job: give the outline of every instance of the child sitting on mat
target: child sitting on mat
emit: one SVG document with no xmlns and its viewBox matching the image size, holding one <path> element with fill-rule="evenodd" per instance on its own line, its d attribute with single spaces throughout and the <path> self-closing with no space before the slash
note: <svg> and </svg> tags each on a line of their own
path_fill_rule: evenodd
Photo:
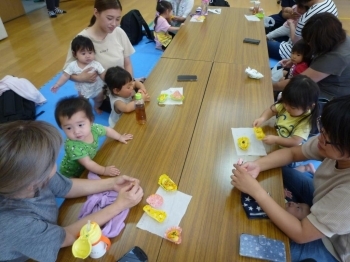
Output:
<svg viewBox="0 0 350 262">
<path fill-rule="evenodd" d="M 105 81 L 108 87 L 109 91 L 109 95 L 111 106 L 111 113 L 109 117 L 109 124 L 111 128 L 113 128 L 123 113 L 131 112 L 135 110 L 135 103 L 134 99 L 135 92 L 141 93 L 144 101 L 150 101 L 150 97 L 144 89 L 139 89 L 135 87 L 135 82 L 132 77 L 128 71 L 118 66 L 107 69 L 105 77 Z"/>
<path fill-rule="evenodd" d="M 65 144 L 65 154 L 60 167 L 60 173 L 67 177 L 79 177 L 85 168 L 90 171 L 99 175 L 114 176 L 119 175 L 120 172 L 114 165 L 110 166 L 102 166 L 92 160 L 96 155 L 98 148 L 98 138 L 101 136 L 106 136 L 121 142 L 127 144 L 127 140 L 134 138 L 131 134 L 120 134 L 111 128 L 96 124 L 93 123 L 94 119 L 92 108 L 88 100 L 83 97 L 73 97 L 75 96 L 61 99 L 56 105 L 55 114 L 55 118 L 58 125 L 63 130 L 67 137 Z"/>
<path fill-rule="evenodd" d="M 105 73 L 105 70 L 99 62 L 95 61 L 95 50 L 92 40 L 82 35 L 77 35 L 73 40 L 71 44 L 71 48 L 73 56 L 77 59 L 72 62 L 65 68 L 63 73 L 55 85 L 51 89 L 52 92 L 56 93 L 60 87 L 66 83 L 70 78 L 71 75 L 77 75 L 83 72 L 84 69 L 91 68 L 90 72 L 95 70 L 99 75 L 94 83 L 84 82 L 75 82 L 75 87 L 80 95 L 88 99 L 92 98 L 94 102 L 94 110 L 99 114 L 103 112 L 99 108 L 103 102 L 104 96 L 102 89 L 104 85 L 103 81 Z"/>
<path fill-rule="evenodd" d="M 156 6 L 157 15 L 154 21 L 154 32 L 156 44 L 156 49 L 163 50 L 165 50 L 172 40 L 174 33 L 171 32 L 178 31 L 180 27 L 174 27 L 170 25 L 168 21 L 172 19 L 172 12 L 173 8 L 171 3 L 167 1 L 163 0 L 165 1 L 157 1 L 157 8 Z"/>
<path fill-rule="evenodd" d="M 106 179 L 97 180 L 79 179 L 69 179 L 56 172 L 56 162 L 62 142 L 62 138 L 58 130 L 49 123 L 42 121 L 16 121 L 0 124 L 0 215 L 1 234 L 0 261 L 26 261 L 30 260 L 50 262 L 58 260 L 57 255 L 61 248 L 71 246 L 79 234 L 80 229 L 90 220 L 102 226 L 126 209 L 133 207 L 141 201 L 143 195 L 143 191 L 137 179 L 123 175 Z M 111 190 L 118 192 L 118 196 L 114 202 L 100 210 L 79 220 L 73 216 L 69 223 L 62 226 L 57 224 L 59 211 L 54 197 L 73 198 L 95 194 Z"/>
</svg>

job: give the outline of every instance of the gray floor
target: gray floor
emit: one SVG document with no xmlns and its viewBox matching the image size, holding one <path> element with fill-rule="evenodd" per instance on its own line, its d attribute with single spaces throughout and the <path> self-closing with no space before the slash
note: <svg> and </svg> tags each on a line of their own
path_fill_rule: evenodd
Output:
<svg viewBox="0 0 350 262">
<path fill-rule="evenodd" d="M 45 7 L 46 5 L 45 1 L 43 2 L 34 2 L 34 0 L 22 0 L 22 3 L 26 13 L 28 13 L 41 8 Z"/>
</svg>

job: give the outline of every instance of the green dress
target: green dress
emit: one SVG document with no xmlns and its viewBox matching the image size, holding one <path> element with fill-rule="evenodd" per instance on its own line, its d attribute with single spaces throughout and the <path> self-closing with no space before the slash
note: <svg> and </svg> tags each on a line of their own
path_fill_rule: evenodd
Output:
<svg viewBox="0 0 350 262">
<path fill-rule="evenodd" d="M 106 135 L 106 130 L 104 126 L 98 124 L 94 124 L 91 126 L 91 130 L 93 137 L 93 143 L 88 143 L 81 141 L 71 140 L 67 138 L 65 142 L 65 154 L 60 167 L 60 173 L 65 176 L 70 178 L 73 177 L 79 177 L 84 170 L 86 168 L 80 164 L 78 160 L 87 156 L 88 156 L 92 159 L 94 158 L 97 152 L 98 148 L 98 138 Z"/>
</svg>

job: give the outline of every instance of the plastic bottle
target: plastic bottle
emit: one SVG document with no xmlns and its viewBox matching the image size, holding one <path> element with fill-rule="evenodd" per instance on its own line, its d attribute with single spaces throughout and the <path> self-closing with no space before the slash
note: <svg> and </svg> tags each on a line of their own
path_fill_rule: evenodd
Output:
<svg viewBox="0 0 350 262">
<path fill-rule="evenodd" d="M 208 10 L 209 0 L 202 0 L 201 3 L 201 15 L 208 15 Z"/>
<path fill-rule="evenodd" d="M 146 115 L 144 101 L 143 101 L 141 93 L 136 93 L 135 96 L 135 103 L 136 119 L 139 124 L 146 124 Z"/>
</svg>

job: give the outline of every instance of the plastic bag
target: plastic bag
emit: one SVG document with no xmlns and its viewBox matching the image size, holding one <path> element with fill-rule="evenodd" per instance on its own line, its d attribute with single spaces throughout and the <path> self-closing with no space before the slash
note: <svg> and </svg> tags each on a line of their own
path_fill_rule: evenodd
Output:
<svg viewBox="0 0 350 262">
<path fill-rule="evenodd" d="M 264 17 L 264 24 L 265 28 L 271 27 L 275 25 L 275 20 L 271 17 Z"/>
<path fill-rule="evenodd" d="M 273 83 L 279 82 L 283 76 L 283 68 L 277 69 L 280 64 L 281 63 L 278 63 L 272 68 L 271 73 L 272 78 L 271 76 L 271 78 Z"/>
</svg>

